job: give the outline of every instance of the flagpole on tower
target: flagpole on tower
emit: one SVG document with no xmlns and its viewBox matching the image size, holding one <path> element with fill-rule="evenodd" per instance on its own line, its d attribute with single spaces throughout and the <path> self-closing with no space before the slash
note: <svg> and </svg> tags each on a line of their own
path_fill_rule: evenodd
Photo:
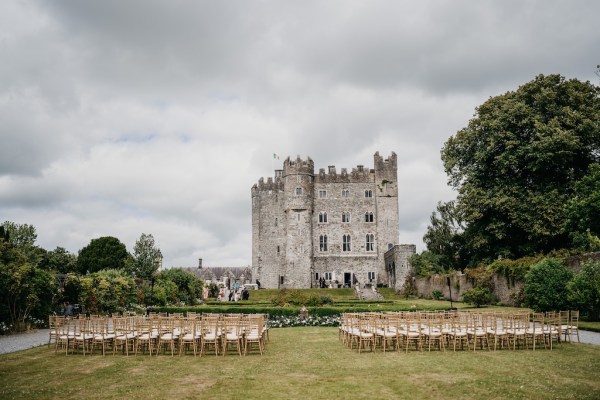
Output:
<svg viewBox="0 0 600 400">
<path fill-rule="evenodd" d="M 275 169 L 274 165 L 276 158 L 278 161 L 279 157 L 276 153 L 273 153 L 272 163 L 272 167 L 271 172 L 273 175 L 274 178 L 275 176 Z"/>
</svg>

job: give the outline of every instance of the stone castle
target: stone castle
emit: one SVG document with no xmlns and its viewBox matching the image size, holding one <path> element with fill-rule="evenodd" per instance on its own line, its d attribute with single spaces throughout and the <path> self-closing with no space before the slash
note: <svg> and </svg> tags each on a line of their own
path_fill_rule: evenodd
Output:
<svg viewBox="0 0 600 400">
<path fill-rule="evenodd" d="M 350 172 L 344 167 L 339 173 L 334 166 L 329 166 L 327 171 L 321 168 L 315 175 L 314 163 L 310 158 L 293 160 L 288 157 L 284 162 L 282 170 L 275 170 L 275 178 L 261 179 L 252 188 L 252 281 L 258 281 L 263 288 L 305 288 L 318 287 L 323 284 L 345 287 L 376 285 L 401 289 L 410 272 L 409 257 L 416 252 L 415 245 L 398 245 L 399 225 L 397 169 L 397 157 L 394 152 L 386 159 L 375 153 L 373 170 L 359 165 Z"/>
</svg>

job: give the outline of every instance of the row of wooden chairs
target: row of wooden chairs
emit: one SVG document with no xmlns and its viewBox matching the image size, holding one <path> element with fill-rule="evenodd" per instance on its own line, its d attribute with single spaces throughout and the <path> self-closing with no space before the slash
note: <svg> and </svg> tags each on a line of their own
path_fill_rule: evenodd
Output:
<svg viewBox="0 0 600 400">
<path fill-rule="evenodd" d="M 54 341 L 56 354 L 60 351 L 65 354 L 80 353 L 84 355 L 94 353 L 98 348 L 104 356 L 109 349 L 113 355 L 119 352 L 126 355 L 139 353 L 153 355 L 163 354 L 169 352 L 173 356 L 176 352 L 180 355 L 191 353 L 201 356 L 214 350 L 215 355 L 226 355 L 233 346 L 239 355 L 246 355 L 255 346 L 262 356 L 268 337 L 268 314 L 217 314 L 205 313 L 184 317 L 179 315 L 171 316 L 151 315 L 147 317 L 141 316 L 125 316 L 121 317 L 97 316 L 75 318 L 51 316 L 49 344 Z"/>
<path fill-rule="evenodd" d="M 390 350 L 432 350 L 444 351 L 450 348 L 455 352 L 457 348 L 475 351 L 480 350 L 517 349 L 533 349 L 543 347 L 552 350 L 553 343 L 571 342 L 575 336 L 579 343 L 578 323 L 579 311 L 566 311 L 546 313 L 512 312 L 461 312 L 453 311 L 445 312 L 435 311 L 429 312 L 346 313 L 341 316 L 339 331 L 339 339 L 351 349 L 355 347 L 360 352 L 367 349 L 373 351 L 379 348 L 384 352 Z"/>
</svg>

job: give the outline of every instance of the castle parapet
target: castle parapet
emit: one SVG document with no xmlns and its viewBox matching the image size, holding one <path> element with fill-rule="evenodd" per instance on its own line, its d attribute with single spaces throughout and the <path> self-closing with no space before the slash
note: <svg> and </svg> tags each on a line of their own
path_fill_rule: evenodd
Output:
<svg viewBox="0 0 600 400">
<path fill-rule="evenodd" d="M 315 177 L 315 181 L 319 183 L 364 183 L 373 182 L 373 176 L 374 170 L 366 169 L 361 165 L 359 165 L 349 173 L 347 168 L 342 168 L 340 174 L 337 173 L 335 166 L 328 166 L 328 173 L 326 173 L 324 168 L 319 169 L 319 174 Z"/>
<path fill-rule="evenodd" d="M 252 193 L 254 194 L 258 192 L 269 191 L 283 191 L 284 187 L 283 186 L 283 181 L 280 176 L 276 176 L 275 179 L 272 177 L 268 177 L 266 183 L 263 177 L 259 178 L 258 183 L 252 186 Z"/>
</svg>

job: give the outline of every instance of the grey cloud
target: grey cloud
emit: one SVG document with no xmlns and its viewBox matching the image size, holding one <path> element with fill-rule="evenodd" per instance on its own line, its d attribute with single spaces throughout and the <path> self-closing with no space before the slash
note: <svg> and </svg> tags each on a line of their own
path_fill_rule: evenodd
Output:
<svg viewBox="0 0 600 400">
<path fill-rule="evenodd" d="M 5 219 L 36 225 L 41 245 L 51 248 L 61 245 L 75 252 L 95 237 L 108 234 L 121 238 L 130 249 L 142 232 L 152 233 L 160 244 L 167 265 L 195 265 L 200 256 L 210 265 L 248 264 L 251 256 L 250 187 L 261 177 L 271 176 L 287 156 L 311 156 L 317 169 L 336 164 L 338 169 L 372 165 L 374 151 L 398 153 L 400 196 L 400 239 L 422 246 L 421 239 L 437 202 L 453 199 L 439 159 L 443 143 L 470 120 L 477 105 L 542 73 L 561 73 L 566 76 L 598 81 L 593 72 L 600 44 L 596 24 L 600 3 L 593 1 L 479 1 L 307 1 L 303 2 L 191 1 L 101 1 L 22 2 L 9 0 L 0 5 L 0 213 Z"/>
</svg>

